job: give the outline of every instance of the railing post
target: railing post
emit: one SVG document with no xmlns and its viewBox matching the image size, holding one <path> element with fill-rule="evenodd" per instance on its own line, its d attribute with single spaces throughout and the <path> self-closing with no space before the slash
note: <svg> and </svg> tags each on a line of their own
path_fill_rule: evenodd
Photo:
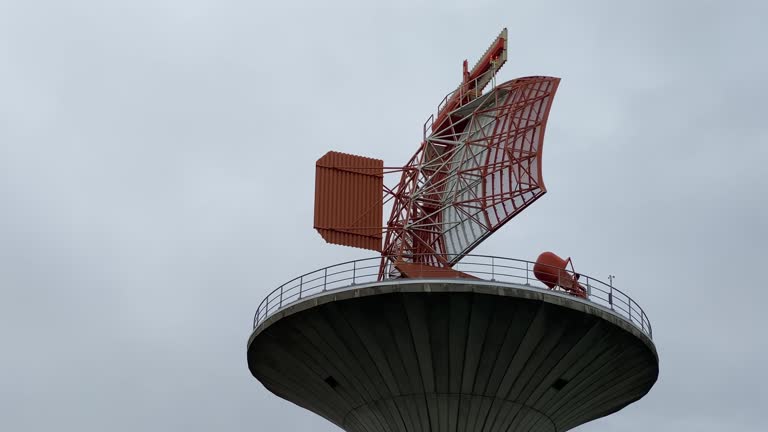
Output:
<svg viewBox="0 0 768 432">
<path fill-rule="evenodd" d="M 629 321 L 632 322 L 632 306 L 633 300 L 627 296 L 628 300 Z"/>
<path fill-rule="evenodd" d="M 650 322 L 647 318 L 647 316 L 646 315 L 646 319 L 648 322 L 648 333 L 651 339 L 653 338 L 653 335 L 652 326 Z"/>
<path fill-rule="evenodd" d="M 355 282 L 356 276 L 356 261 L 353 261 L 353 275 L 352 280 L 353 278 L 352 285 L 354 285 L 356 281 Z"/>
<path fill-rule="evenodd" d="M 328 270 L 327 266 L 324 270 L 324 279 L 323 288 L 323 292 L 326 291 L 327 285 L 327 268 Z"/>
<path fill-rule="evenodd" d="M 646 322 L 648 323 L 648 327 L 647 331 L 649 334 L 650 336 L 651 332 L 651 328 L 650 323 L 647 318 L 647 316 L 643 310 L 643 320 L 644 324 Z"/>
<path fill-rule="evenodd" d="M 613 310 L 613 292 L 612 294 L 613 288 L 611 284 L 609 294 L 609 304 L 612 310 Z"/>
<path fill-rule="evenodd" d="M 587 299 L 589 299 L 591 298 L 591 286 L 589 282 L 589 276 L 586 276 L 587 297 Z"/>
<path fill-rule="evenodd" d="M 281 285 L 280 289 L 280 293 L 279 308 L 282 308 L 283 296 L 283 291 L 284 285 Z"/>
<path fill-rule="evenodd" d="M 526 281 L 526 285 L 529 285 L 529 263 L 530 262 L 526 261 L 526 269 L 525 273 Z"/>
<path fill-rule="evenodd" d="M 303 288 L 303 274 L 300 278 L 299 294 L 298 299 L 300 299 L 302 298 Z"/>
<path fill-rule="evenodd" d="M 495 258 L 493 257 L 491 257 L 492 263 L 492 276 L 491 280 L 494 281 L 495 281 Z"/>
</svg>

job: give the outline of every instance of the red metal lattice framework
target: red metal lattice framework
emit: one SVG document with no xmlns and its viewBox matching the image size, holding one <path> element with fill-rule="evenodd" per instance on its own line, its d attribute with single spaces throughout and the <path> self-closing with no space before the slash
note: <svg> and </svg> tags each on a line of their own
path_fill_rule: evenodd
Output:
<svg viewBox="0 0 768 432">
<path fill-rule="evenodd" d="M 482 89 L 494 81 L 496 72 L 507 60 L 507 34 L 505 28 L 470 72 L 465 60 L 462 83 L 440 103 L 436 117 L 432 115 L 425 125 L 423 142 L 404 167 L 384 168 L 383 161 L 331 152 L 318 161 L 315 227 L 329 242 L 381 251 L 381 278 L 390 260 L 403 276 L 419 273 L 422 269 L 438 267 L 450 272 L 452 266 L 490 235 L 546 192 L 542 176 L 541 159 L 544 134 L 552 100 L 559 84 L 559 78 L 539 76 L 519 78 L 500 84 L 484 95 Z M 400 181 L 393 189 L 381 184 L 383 173 L 401 172 Z M 388 221 L 382 229 L 381 210 L 384 203 L 390 201 L 393 208 Z M 383 246 L 375 233 L 384 232 Z"/>
<path fill-rule="evenodd" d="M 457 261 L 493 232 L 546 192 L 541 173 L 541 155 L 544 132 L 551 101 L 559 79 L 546 77 L 532 77 L 513 80 L 501 85 L 469 106 L 458 109 L 448 116 L 446 126 L 426 139 L 404 169 L 400 183 L 393 192 L 394 206 L 387 227 L 383 253 L 392 256 L 420 256 L 429 265 L 448 266 Z"/>
</svg>

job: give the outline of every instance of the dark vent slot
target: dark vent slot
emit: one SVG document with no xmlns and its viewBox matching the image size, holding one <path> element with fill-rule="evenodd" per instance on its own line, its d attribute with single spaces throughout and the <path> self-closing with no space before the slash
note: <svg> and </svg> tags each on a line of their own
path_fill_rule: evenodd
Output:
<svg viewBox="0 0 768 432">
<path fill-rule="evenodd" d="M 568 381 L 564 379 L 560 378 L 553 383 L 552 388 L 558 391 L 562 389 L 567 385 Z"/>
<path fill-rule="evenodd" d="M 335 389 L 339 384 L 331 375 L 324 380 L 331 388 Z"/>
</svg>

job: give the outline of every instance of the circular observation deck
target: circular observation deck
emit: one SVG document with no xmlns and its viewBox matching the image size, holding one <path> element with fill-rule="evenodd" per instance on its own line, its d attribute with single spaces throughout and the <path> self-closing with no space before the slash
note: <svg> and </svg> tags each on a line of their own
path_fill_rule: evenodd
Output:
<svg viewBox="0 0 768 432">
<path fill-rule="evenodd" d="M 658 377 L 658 358 L 648 317 L 635 301 L 614 287 L 582 274 L 579 281 L 587 291 L 587 299 L 548 289 L 532 275 L 533 262 L 471 254 L 454 268 L 473 278 L 378 279 L 380 257 L 333 265 L 295 278 L 270 293 L 258 307 L 248 345 L 248 363 L 251 373 L 271 392 L 320 415 L 349 432 L 564 431 L 619 410 L 646 395 Z"/>
</svg>

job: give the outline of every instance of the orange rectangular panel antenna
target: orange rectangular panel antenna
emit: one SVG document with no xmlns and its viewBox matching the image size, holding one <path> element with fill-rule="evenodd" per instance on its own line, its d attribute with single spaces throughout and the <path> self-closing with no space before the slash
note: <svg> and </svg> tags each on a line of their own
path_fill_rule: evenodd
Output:
<svg viewBox="0 0 768 432">
<path fill-rule="evenodd" d="M 378 251 L 382 250 L 383 198 L 383 174 L 384 166 L 382 160 L 330 151 L 316 162 L 314 227 L 326 241 L 330 243 Z"/>
</svg>

